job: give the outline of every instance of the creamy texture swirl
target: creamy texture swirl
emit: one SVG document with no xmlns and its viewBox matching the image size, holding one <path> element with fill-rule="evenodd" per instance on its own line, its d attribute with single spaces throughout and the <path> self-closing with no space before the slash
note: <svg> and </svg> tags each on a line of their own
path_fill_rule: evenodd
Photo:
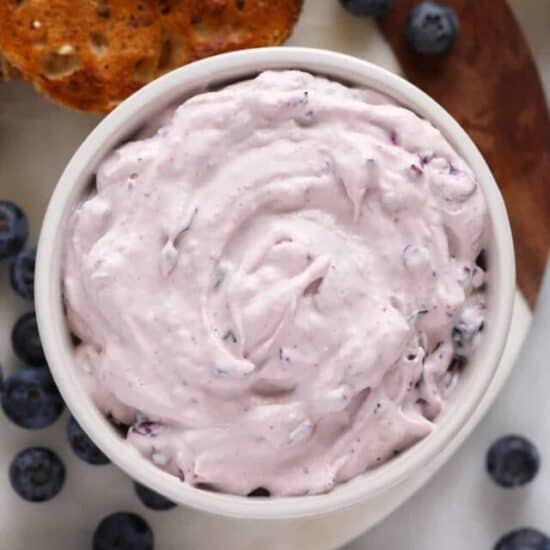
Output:
<svg viewBox="0 0 550 550">
<path fill-rule="evenodd" d="M 98 167 L 95 191 L 75 210 L 68 233 L 64 269 L 64 288 L 69 325 L 81 341 L 75 350 L 76 363 L 98 406 L 120 423 L 129 425 L 127 440 L 158 465 L 190 483 L 242 495 L 261 487 L 276 496 L 323 492 L 392 457 L 430 433 L 460 370 L 480 337 L 484 316 L 484 272 L 474 261 L 485 245 L 486 208 L 483 195 L 469 167 L 431 124 L 375 91 L 355 89 L 299 71 L 264 72 L 257 78 L 193 97 L 163 117 L 158 128 L 119 148 Z"/>
</svg>

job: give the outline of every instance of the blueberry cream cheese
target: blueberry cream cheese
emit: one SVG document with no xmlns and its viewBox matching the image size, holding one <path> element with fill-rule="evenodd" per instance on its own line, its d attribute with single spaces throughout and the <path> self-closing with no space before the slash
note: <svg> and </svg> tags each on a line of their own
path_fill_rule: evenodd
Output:
<svg viewBox="0 0 550 550">
<path fill-rule="evenodd" d="M 93 192 L 81 202 L 70 220 L 65 250 L 63 284 L 69 326 L 80 342 L 75 349 L 76 365 L 97 406 L 116 423 L 127 426 L 127 440 L 155 464 L 193 485 L 233 494 L 299 495 L 321 493 L 384 462 L 428 435 L 482 334 L 485 312 L 485 272 L 478 258 L 486 246 L 487 205 L 473 172 L 437 129 L 411 111 L 373 90 L 353 88 L 299 71 L 267 71 L 252 79 L 193 97 L 160 118 L 158 123 L 112 153 L 99 167 Z"/>
</svg>

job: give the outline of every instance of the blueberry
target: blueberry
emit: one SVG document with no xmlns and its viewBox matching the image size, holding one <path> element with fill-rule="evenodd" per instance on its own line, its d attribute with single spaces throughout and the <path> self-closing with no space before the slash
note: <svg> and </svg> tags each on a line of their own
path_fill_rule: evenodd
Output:
<svg viewBox="0 0 550 550">
<path fill-rule="evenodd" d="M 138 420 L 131 426 L 130 430 L 142 436 L 156 436 L 160 425 L 156 422 L 145 419 L 146 420 Z"/>
<path fill-rule="evenodd" d="M 523 437 L 514 435 L 510 435 L 501 438 L 492 444 L 488 452 L 486 462 L 487 471 L 491 477 L 498 485 L 508 488 L 520 486 L 530 482 L 536 475 L 539 469 L 540 463 L 540 459 L 539 454 L 535 446 L 529 441 Z"/>
<path fill-rule="evenodd" d="M 153 510 L 160 511 L 165 511 L 173 508 L 177 506 L 177 504 L 140 483 L 134 482 L 134 489 L 139 499 L 143 504 L 145 506 Z"/>
<path fill-rule="evenodd" d="M 29 429 L 39 429 L 50 425 L 60 416 L 64 408 L 64 404 L 51 375 L 47 369 L 41 368 L 28 367 L 16 371 L 7 378 L 1 400 L 2 407 L 6 415 L 18 426 Z"/>
<path fill-rule="evenodd" d="M 12 340 L 12 344 L 15 354 L 25 363 L 31 366 L 42 366 L 46 365 L 46 361 L 42 347 L 37 324 L 36 316 L 34 312 L 30 312 L 23 315 L 16 323 L 13 328 L 11 336 Z"/>
<path fill-rule="evenodd" d="M 102 465 L 109 464 L 110 460 L 104 454 L 95 444 L 84 431 L 73 417 L 71 415 L 67 427 L 67 434 L 70 445 L 73 450 L 78 457 L 89 464 L 94 465 Z"/>
<path fill-rule="evenodd" d="M 0 200 L 0 260 L 15 256 L 23 247 L 28 236 L 28 224 L 26 216 L 18 206 L 10 201 Z"/>
<path fill-rule="evenodd" d="M 11 463 L 9 474 L 11 484 L 16 493 L 25 500 L 33 502 L 42 502 L 54 498 L 62 489 L 65 479 L 65 468 L 59 457 L 49 449 L 38 447 L 24 449 L 18 453 Z"/>
<path fill-rule="evenodd" d="M 344 8 L 352 14 L 358 16 L 364 16 L 377 17 L 385 15 L 390 8 L 394 0 L 340 0 L 340 2 Z"/>
<path fill-rule="evenodd" d="M 466 351 L 471 345 L 476 332 L 477 331 L 470 331 L 460 323 L 457 323 L 453 329 L 451 334 L 453 345 L 457 355 L 461 356 L 465 356 L 467 352 Z"/>
<path fill-rule="evenodd" d="M 452 330 L 452 340 L 455 353 L 459 356 L 468 356 L 471 351 L 474 344 L 476 335 L 484 330 L 485 307 L 483 304 L 475 303 L 464 305 L 459 315 L 457 321 Z"/>
<path fill-rule="evenodd" d="M 503 536 L 497 543 L 494 548 L 494 550 L 550 550 L 550 539 L 542 533 L 532 528 L 521 528 L 513 531 Z"/>
<path fill-rule="evenodd" d="M 449 7 L 435 2 L 426 1 L 420 3 L 411 10 L 407 23 L 406 30 L 406 38 L 409 44 L 419 53 L 432 55 L 441 54 L 449 50 L 454 43 L 458 35 L 459 27 L 458 19 L 453 9 Z"/>
<path fill-rule="evenodd" d="M 12 287 L 19 295 L 25 299 L 30 300 L 34 300 L 34 275 L 35 267 L 36 249 L 27 249 L 18 253 L 11 266 L 10 275 L 10 279 Z"/>
<path fill-rule="evenodd" d="M 93 550 L 154 550 L 154 538 L 152 530 L 146 521 L 136 514 L 124 512 L 118 512 L 110 515 L 104 518 L 97 527 L 93 537 Z"/>
</svg>

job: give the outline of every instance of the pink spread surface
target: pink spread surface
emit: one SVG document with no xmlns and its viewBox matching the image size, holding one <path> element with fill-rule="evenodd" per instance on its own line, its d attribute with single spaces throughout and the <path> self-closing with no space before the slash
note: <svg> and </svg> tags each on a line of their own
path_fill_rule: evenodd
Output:
<svg viewBox="0 0 550 550">
<path fill-rule="evenodd" d="M 70 327 L 82 342 L 74 349 L 77 366 L 97 405 L 117 422 L 129 425 L 127 440 L 156 464 L 192 484 L 244 495 L 262 486 L 274 496 L 320 493 L 390 459 L 427 435 L 482 333 L 485 304 L 483 271 L 475 261 L 485 247 L 486 205 L 473 173 L 435 127 L 375 91 L 354 89 L 298 71 L 271 71 L 247 81 L 193 97 L 163 117 L 158 130 L 118 148 L 98 169 L 95 190 L 75 211 L 68 232 L 64 270 L 64 291 Z"/>
</svg>

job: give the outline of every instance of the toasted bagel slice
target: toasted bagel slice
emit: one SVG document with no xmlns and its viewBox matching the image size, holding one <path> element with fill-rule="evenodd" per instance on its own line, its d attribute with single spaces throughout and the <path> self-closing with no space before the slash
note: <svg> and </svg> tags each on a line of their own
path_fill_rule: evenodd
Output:
<svg viewBox="0 0 550 550">
<path fill-rule="evenodd" d="M 65 106 L 84 111 L 107 112 L 140 87 L 163 73 L 194 60 L 230 50 L 280 44 L 289 36 L 301 10 L 302 0 L 81 0 L 0 0 L 0 50 L 5 59 L 1 66 L 6 79 L 17 70 L 41 92 Z"/>
</svg>

